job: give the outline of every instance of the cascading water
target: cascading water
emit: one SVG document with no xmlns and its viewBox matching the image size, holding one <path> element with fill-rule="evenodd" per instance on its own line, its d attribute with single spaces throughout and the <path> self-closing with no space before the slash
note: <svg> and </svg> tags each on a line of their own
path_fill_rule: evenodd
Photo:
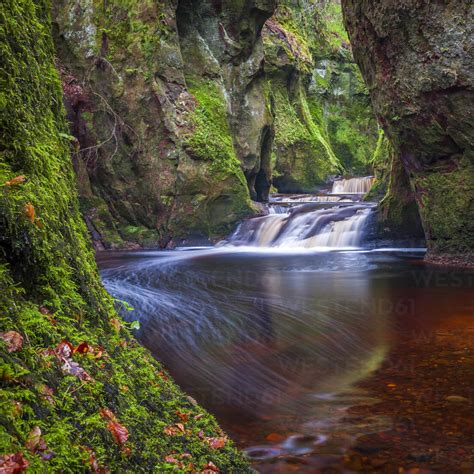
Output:
<svg viewBox="0 0 474 474">
<path fill-rule="evenodd" d="M 351 248 L 360 246 L 370 215 L 374 212 L 375 204 L 359 202 L 360 198 L 369 190 L 373 180 L 372 176 L 338 181 L 333 184 L 332 193 L 316 195 L 274 195 L 269 204 L 269 215 L 247 220 L 241 224 L 229 240 L 231 245 L 243 245 L 261 247 L 288 248 Z"/>
<path fill-rule="evenodd" d="M 366 194 L 370 189 L 374 182 L 375 177 L 370 176 L 365 177 L 360 177 L 348 179 L 344 179 L 338 180 L 333 182 L 332 194 Z"/>
</svg>

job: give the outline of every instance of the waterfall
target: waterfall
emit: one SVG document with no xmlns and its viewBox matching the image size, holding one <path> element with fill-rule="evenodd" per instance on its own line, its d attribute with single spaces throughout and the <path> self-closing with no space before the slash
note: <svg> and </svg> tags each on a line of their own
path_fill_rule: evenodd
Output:
<svg viewBox="0 0 474 474">
<path fill-rule="evenodd" d="M 332 190 L 332 194 L 366 194 L 370 189 L 374 181 L 374 177 L 369 176 L 367 177 L 362 177 L 347 179 L 343 179 L 334 181 Z"/>
<path fill-rule="evenodd" d="M 281 248 L 352 248 L 360 246 L 365 234 L 369 217 L 374 211 L 376 205 L 369 203 L 361 203 L 360 199 L 370 188 L 373 182 L 373 177 L 365 177 L 335 181 L 331 193 L 288 195 L 276 194 L 271 196 L 268 208 L 268 215 L 247 220 L 242 223 L 228 240 L 225 245 Z"/>
<path fill-rule="evenodd" d="M 241 223 L 229 240 L 232 245 L 247 245 L 251 246 L 281 248 L 356 247 L 360 245 L 368 219 L 375 207 L 371 204 L 355 204 L 347 206 L 328 209 L 316 209 L 311 205 L 303 205 L 288 209 L 282 213 L 273 213 L 262 217 L 250 219 Z"/>
</svg>

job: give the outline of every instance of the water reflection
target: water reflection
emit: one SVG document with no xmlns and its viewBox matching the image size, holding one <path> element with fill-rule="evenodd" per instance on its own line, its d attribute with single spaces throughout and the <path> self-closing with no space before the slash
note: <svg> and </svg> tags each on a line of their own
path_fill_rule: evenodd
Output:
<svg viewBox="0 0 474 474">
<path fill-rule="evenodd" d="M 355 424 L 345 422 L 346 408 L 359 403 L 369 404 L 375 402 L 355 385 L 377 369 L 401 336 L 433 332 L 441 321 L 450 321 L 449 315 L 469 314 L 466 288 L 472 288 L 474 280 L 472 273 L 424 266 L 416 255 L 405 251 L 312 252 L 298 251 L 290 254 L 272 249 L 232 249 L 226 248 L 181 252 L 147 252 L 114 256 L 101 262 L 105 284 L 113 295 L 130 303 L 137 309 L 130 317 L 141 321 L 140 340 L 164 363 L 181 386 L 218 417 L 221 424 L 254 459 L 268 464 L 259 464 L 260 472 L 275 472 L 274 460 L 287 456 L 304 456 L 308 463 L 308 453 L 314 452 L 313 461 L 308 467 L 308 473 L 326 464 L 321 453 L 340 456 L 358 434 L 390 429 L 391 420 L 380 417 L 367 417 Z"/>
<path fill-rule="evenodd" d="M 296 426 L 303 420 L 329 416 L 327 394 L 342 393 L 379 365 L 388 349 L 387 329 L 390 323 L 390 310 L 374 310 L 373 280 L 367 276 L 373 265 L 370 257 L 362 253 L 274 255 L 247 253 L 198 252 L 183 258 L 134 259 L 121 266 L 103 270 L 103 278 L 113 296 L 127 301 L 136 308 L 133 318 L 141 321 L 140 339 L 169 369 L 179 384 L 214 412 L 230 419 L 264 419 L 270 417 L 278 424 L 283 417 L 295 419 L 290 423 Z M 379 289 L 378 298 L 384 297 Z"/>
</svg>

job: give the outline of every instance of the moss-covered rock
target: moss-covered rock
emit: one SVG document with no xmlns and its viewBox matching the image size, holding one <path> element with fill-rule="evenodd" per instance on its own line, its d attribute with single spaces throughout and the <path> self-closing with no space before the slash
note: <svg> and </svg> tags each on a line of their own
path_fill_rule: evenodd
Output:
<svg viewBox="0 0 474 474">
<path fill-rule="evenodd" d="M 178 388 L 153 358 L 131 337 L 128 325 L 117 316 L 113 303 L 101 285 L 87 231 L 80 214 L 69 148 L 71 142 L 62 106 L 60 81 L 54 65 L 48 1 L 5 0 L 0 11 L 0 191 L 0 348 L 2 360 L 0 368 L 0 456 L 15 454 L 28 462 L 32 472 L 160 472 L 193 470 L 202 471 L 211 463 L 223 472 L 250 472 L 246 462 L 229 441 L 222 442 L 223 435 L 214 419 Z M 137 233 L 136 227 L 120 230 L 125 235 Z M 218 449 L 211 441 L 218 437 Z"/>
<path fill-rule="evenodd" d="M 472 44 L 472 4 L 465 0 L 452 0 L 444 2 L 421 2 L 413 0 L 391 0 L 387 2 L 376 2 L 343 0 L 345 19 L 356 59 L 368 85 L 376 113 L 408 175 L 419 209 L 428 245 L 427 260 L 473 264 L 474 162 L 472 149 L 474 124 L 471 107 L 473 95 L 472 67 L 473 63 Z"/>
<path fill-rule="evenodd" d="M 282 192 L 311 191 L 322 185 L 337 174 L 359 175 L 370 173 L 370 159 L 377 144 L 377 124 L 372 112 L 368 93 L 352 57 L 346 33 L 342 24 L 341 6 L 337 0 L 323 3 L 286 0 L 281 2 L 273 17 L 267 22 L 264 31 L 265 61 L 265 72 L 268 83 L 268 94 L 275 119 L 274 184 Z"/>
<path fill-rule="evenodd" d="M 254 213 L 243 172 L 257 174 L 260 167 L 262 125 L 255 121 L 243 127 L 236 124 L 231 117 L 257 117 L 260 101 L 249 102 L 253 87 L 251 64 L 257 64 L 260 27 L 272 10 L 270 5 L 260 8 L 249 1 L 238 7 L 230 3 L 219 10 L 212 2 L 163 1 L 157 2 L 130 1 L 120 2 L 62 0 L 54 3 L 54 32 L 66 106 L 73 134 L 78 140 L 74 159 L 76 170 L 82 169 L 79 190 L 84 203 L 100 202 L 101 206 L 84 208 L 88 220 L 105 247 L 125 246 L 131 237 L 136 244 L 159 245 L 191 233 L 211 237 L 227 232 L 241 216 Z M 248 140 L 254 156 L 251 166 L 242 150 Z M 142 229 L 137 233 L 121 232 L 129 226 Z M 247 11 L 255 12 L 255 18 L 244 19 Z M 236 20 L 243 31 L 234 31 Z M 192 22 L 188 22 L 188 14 L 196 14 Z M 86 179 L 90 193 L 84 193 Z M 211 223 L 210 215 L 220 220 Z M 199 8 L 209 16 L 199 15 Z"/>
</svg>

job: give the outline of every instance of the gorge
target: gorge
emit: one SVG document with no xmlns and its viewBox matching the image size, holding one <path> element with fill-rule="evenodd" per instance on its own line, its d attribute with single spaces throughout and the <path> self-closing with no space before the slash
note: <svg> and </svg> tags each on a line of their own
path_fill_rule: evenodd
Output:
<svg viewBox="0 0 474 474">
<path fill-rule="evenodd" d="M 0 472 L 197 472 L 202 474 L 260 472 L 470 472 L 474 469 L 472 296 L 474 255 L 472 69 L 472 6 L 468 0 L 389 0 L 381 2 L 342 0 L 2 0 L 0 15 L 0 419 Z"/>
</svg>

